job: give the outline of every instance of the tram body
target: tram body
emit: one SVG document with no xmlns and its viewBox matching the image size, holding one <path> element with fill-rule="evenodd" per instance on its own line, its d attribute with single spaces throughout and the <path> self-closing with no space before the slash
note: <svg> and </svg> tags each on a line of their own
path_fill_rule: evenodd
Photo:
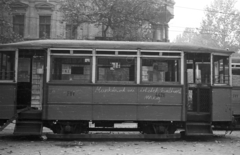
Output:
<svg viewBox="0 0 240 155">
<path fill-rule="evenodd" d="M 231 56 L 233 52 L 229 51 L 193 46 L 174 44 L 169 43 L 98 41 L 60 40 L 39 40 L 0 45 L 0 126 L 16 118 L 15 134 L 41 134 L 43 127 L 49 127 L 55 134 L 87 133 L 90 121 L 97 127 L 114 127 L 114 123 L 131 122 L 137 123 L 140 131 L 146 134 L 172 134 L 179 128 L 185 129 L 186 135 L 211 135 L 213 126 L 224 128 L 231 128 L 233 120 L 233 115 L 240 116 L 240 89 L 232 87 Z"/>
</svg>

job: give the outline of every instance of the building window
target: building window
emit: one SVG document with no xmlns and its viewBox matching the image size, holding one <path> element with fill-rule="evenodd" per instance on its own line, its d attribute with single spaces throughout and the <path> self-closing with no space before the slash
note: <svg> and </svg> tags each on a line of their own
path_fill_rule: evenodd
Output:
<svg viewBox="0 0 240 155">
<path fill-rule="evenodd" d="M 97 78 L 98 82 L 134 82 L 135 80 L 135 58 L 111 58 L 107 57 L 109 58 L 98 58 L 97 67 Z"/>
<path fill-rule="evenodd" d="M 180 81 L 180 64 L 179 66 L 180 61 L 178 59 L 174 60 L 163 60 L 155 58 L 143 58 L 142 61 L 142 68 L 141 66 L 142 73 L 142 77 L 141 79 L 143 83 L 149 82 L 152 83 L 164 83 L 168 82 L 175 83 L 179 83 Z"/>
<path fill-rule="evenodd" d="M 40 16 L 39 19 L 39 38 L 50 38 L 51 24 L 51 16 Z"/>
<path fill-rule="evenodd" d="M 72 33 L 72 25 L 68 24 L 66 26 L 66 39 L 72 39 L 73 38 Z"/>
<path fill-rule="evenodd" d="M 14 15 L 13 18 L 13 31 L 17 34 L 18 34 L 22 37 L 24 37 L 24 15 Z"/>
<path fill-rule="evenodd" d="M 0 52 L 0 80 L 13 80 L 14 78 L 14 62 L 15 56 L 14 52 L 9 52 L 9 51 L 7 52 Z"/>
<path fill-rule="evenodd" d="M 66 24 L 66 39 L 76 39 L 77 34 L 77 30 L 78 26 L 73 24 Z"/>
<path fill-rule="evenodd" d="M 72 26 L 69 24 L 67 24 L 66 27 L 66 39 L 72 39 Z"/>
<path fill-rule="evenodd" d="M 89 83 L 91 79 L 91 59 L 87 57 L 75 58 L 62 58 L 56 57 L 52 59 L 52 71 L 51 69 L 52 75 L 52 80 L 70 81 L 79 82 L 87 82 Z"/>
</svg>

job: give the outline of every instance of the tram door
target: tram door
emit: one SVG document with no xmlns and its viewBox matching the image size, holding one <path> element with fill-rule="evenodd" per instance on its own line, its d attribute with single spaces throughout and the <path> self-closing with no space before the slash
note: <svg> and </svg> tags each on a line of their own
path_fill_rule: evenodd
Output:
<svg viewBox="0 0 240 155">
<path fill-rule="evenodd" d="M 20 109 L 28 107 L 32 107 L 38 109 L 42 109 L 42 98 L 43 90 L 42 92 L 43 85 L 44 57 L 43 52 L 22 51 L 20 49 L 19 53 L 18 66 L 18 75 L 17 82 L 18 80 L 17 87 L 17 108 Z"/>
<path fill-rule="evenodd" d="M 210 54 L 204 53 L 188 53 L 186 56 L 187 81 L 188 85 L 187 96 L 188 96 L 187 107 L 187 121 L 192 122 L 211 122 L 211 92 L 210 81 L 211 71 L 210 58 L 211 58 Z"/>
</svg>

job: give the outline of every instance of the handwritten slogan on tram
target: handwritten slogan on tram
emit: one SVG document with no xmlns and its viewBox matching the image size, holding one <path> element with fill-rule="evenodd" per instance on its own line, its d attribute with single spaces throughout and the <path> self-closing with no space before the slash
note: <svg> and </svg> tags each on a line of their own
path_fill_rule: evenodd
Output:
<svg viewBox="0 0 240 155">
<path fill-rule="evenodd" d="M 170 87 L 164 88 L 153 88 L 143 87 L 139 89 L 139 92 L 138 97 L 140 102 L 145 102 L 145 100 L 152 101 L 152 102 L 154 101 L 159 103 L 166 102 L 164 103 L 169 102 L 176 103 L 176 98 L 178 101 L 178 103 L 181 99 L 182 89 L 180 88 L 168 88 Z"/>
<path fill-rule="evenodd" d="M 171 102 L 172 103 L 181 102 L 181 98 L 182 90 L 181 88 L 161 87 L 112 87 L 97 87 L 94 91 L 94 93 L 98 98 L 107 99 L 108 101 L 113 99 L 114 100 L 119 99 L 118 101 L 126 102 L 131 103 L 163 103 L 161 102 L 167 103 Z"/>
<path fill-rule="evenodd" d="M 90 103 L 101 104 L 181 104 L 182 100 L 182 88 L 176 87 L 134 87 L 128 86 L 130 87 L 122 86 L 83 86 L 85 87 L 77 86 L 52 86 L 49 90 L 49 102 L 60 103 L 64 102 L 73 103 L 87 103 L 92 104 Z"/>
</svg>

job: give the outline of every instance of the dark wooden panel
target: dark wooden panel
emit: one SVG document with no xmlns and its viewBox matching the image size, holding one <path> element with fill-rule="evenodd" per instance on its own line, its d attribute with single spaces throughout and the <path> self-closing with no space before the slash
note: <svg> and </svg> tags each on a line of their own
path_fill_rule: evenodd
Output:
<svg viewBox="0 0 240 155">
<path fill-rule="evenodd" d="M 27 106 L 31 106 L 31 92 L 32 92 L 31 88 L 32 86 L 30 82 L 19 82 L 17 85 L 17 107 L 18 109 L 22 108 L 26 108 Z"/>
<path fill-rule="evenodd" d="M 92 87 L 88 86 L 49 86 L 48 95 L 48 103 L 50 104 L 54 103 L 55 104 L 62 103 L 66 104 L 79 103 L 92 103 Z"/>
<path fill-rule="evenodd" d="M 181 121 L 182 115 L 181 116 L 182 108 L 181 106 L 138 106 L 138 120 L 147 120 L 154 121 L 152 120 L 159 121 Z"/>
<path fill-rule="evenodd" d="M 94 103 L 103 104 L 118 104 L 122 103 L 126 104 L 131 103 L 137 103 L 137 88 L 135 87 L 130 87 L 118 86 L 114 87 L 116 86 L 109 87 L 111 86 L 105 87 L 107 86 L 100 86 L 96 87 L 93 87 L 93 94 L 94 98 L 93 101 Z"/>
<path fill-rule="evenodd" d="M 232 118 L 231 117 L 232 113 L 231 108 L 231 89 L 229 88 L 213 88 L 212 93 L 212 100 L 213 104 L 212 109 L 213 112 L 212 117 L 213 118 L 212 121 L 231 121 Z"/>
<path fill-rule="evenodd" d="M 137 118 L 137 106 L 123 105 L 93 105 L 93 120 L 136 120 Z"/>
<path fill-rule="evenodd" d="M 16 90 L 16 86 L 14 85 L 0 85 L 0 119 L 6 119 L 10 118 L 14 115 L 15 109 L 15 100 L 16 96 L 15 94 Z"/>
<path fill-rule="evenodd" d="M 164 87 L 142 87 L 138 88 L 138 100 L 139 104 L 141 104 L 148 103 L 158 105 L 164 104 L 171 105 L 171 104 L 178 105 L 182 104 L 182 88 Z"/>
<path fill-rule="evenodd" d="M 46 119 L 52 120 L 50 119 L 57 120 L 91 120 L 92 118 L 92 105 L 49 105 L 48 108 L 47 112 L 48 114 L 48 118 Z"/>
</svg>

